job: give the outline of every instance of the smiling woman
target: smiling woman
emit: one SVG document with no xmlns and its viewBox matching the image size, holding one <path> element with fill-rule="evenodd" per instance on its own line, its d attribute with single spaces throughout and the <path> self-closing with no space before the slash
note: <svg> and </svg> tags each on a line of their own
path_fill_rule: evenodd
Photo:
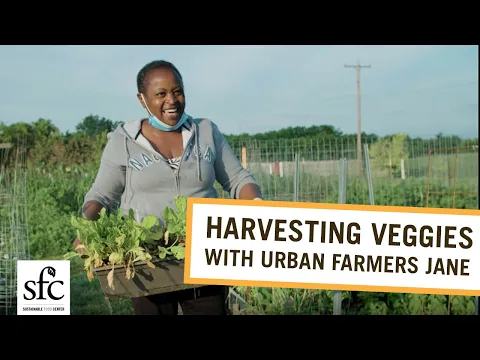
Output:
<svg viewBox="0 0 480 360">
<path fill-rule="evenodd" d="M 186 105 L 183 86 L 183 80 L 179 71 L 175 68 L 173 64 L 163 61 L 155 61 L 145 66 L 139 73 L 137 77 L 137 87 L 138 93 L 137 97 L 150 116 L 149 123 L 160 131 L 171 131 L 176 130 L 182 126 L 188 118 L 184 111 Z"/>
<path fill-rule="evenodd" d="M 112 210 L 119 204 L 125 214 L 132 208 L 139 223 L 146 215 L 155 215 L 162 223 L 163 211 L 166 207 L 175 208 L 174 201 L 175 196 L 214 198 L 218 196 L 214 186 L 215 181 L 219 182 L 225 191 L 229 192 L 232 198 L 254 200 L 262 198 L 260 189 L 251 173 L 244 169 L 215 123 L 208 119 L 191 117 L 185 113 L 186 102 L 182 76 L 173 64 L 162 60 L 151 62 L 143 67 L 137 75 L 137 98 L 149 117 L 145 119 L 132 121 L 118 127 L 108 135 L 108 141 L 103 153 L 99 170 L 94 183 L 85 197 L 83 213 L 90 220 L 97 220 L 102 209 Z M 155 315 L 177 314 L 178 304 L 182 306 L 183 314 L 226 314 L 225 304 L 226 290 L 223 286 L 207 286 L 195 289 L 132 299 L 135 314 Z M 74 243 L 74 248 L 80 243 L 77 238 Z"/>
</svg>

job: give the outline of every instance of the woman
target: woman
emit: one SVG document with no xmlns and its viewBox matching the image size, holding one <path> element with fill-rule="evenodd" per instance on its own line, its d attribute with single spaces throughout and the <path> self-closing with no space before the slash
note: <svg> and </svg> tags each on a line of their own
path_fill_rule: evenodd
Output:
<svg viewBox="0 0 480 360">
<path fill-rule="evenodd" d="M 194 119 L 185 113 L 185 96 L 182 76 L 173 64 L 165 61 L 153 61 L 142 68 L 137 76 L 138 100 L 149 115 L 148 119 L 132 121 L 117 128 L 108 135 L 108 141 L 102 156 L 100 168 L 94 183 L 86 195 L 83 210 L 84 215 L 91 220 L 98 220 L 98 214 L 102 208 L 113 209 L 120 203 L 120 208 L 125 212 L 133 208 L 139 222 L 146 215 L 155 214 L 161 222 L 163 210 L 166 206 L 173 206 L 174 196 L 178 194 L 189 197 L 218 197 L 214 185 L 215 179 L 235 199 L 261 200 L 261 191 L 254 178 L 240 163 L 216 125 L 208 119 Z M 179 302 L 185 314 L 226 314 L 226 288 L 222 286 L 207 286 L 196 289 L 132 299 L 135 314 L 150 315 L 176 314 Z M 74 243 L 74 248 L 79 244 L 78 239 Z"/>
</svg>

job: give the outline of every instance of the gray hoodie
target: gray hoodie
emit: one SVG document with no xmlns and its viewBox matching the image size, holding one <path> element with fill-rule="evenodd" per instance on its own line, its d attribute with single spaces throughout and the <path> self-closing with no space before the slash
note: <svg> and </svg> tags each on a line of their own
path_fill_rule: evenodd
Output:
<svg viewBox="0 0 480 360">
<path fill-rule="evenodd" d="M 84 201 L 96 200 L 110 211 L 119 206 L 125 213 L 131 208 L 135 213 L 137 221 L 150 214 L 155 215 L 163 223 L 163 211 L 166 206 L 174 208 L 174 195 L 180 195 L 191 197 L 216 198 L 218 195 L 214 187 L 215 179 L 219 182 L 225 191 L 229 192 L 232 198 L 238 198 L 242 187 L 250 182 L 256 184 L 254 177 L 244 168 L 215 124 L 207 119 L 194 119 L 190 117 L 182 129 L 184 152 L 176 171 L 169 165 L 164 157 L 157 152 L 141 134 L 141 120 L 135 120 L 119 126 L 107 135 L 108 141 L 104 149 L 99 170 L 95 180 Z"/>
</svg>

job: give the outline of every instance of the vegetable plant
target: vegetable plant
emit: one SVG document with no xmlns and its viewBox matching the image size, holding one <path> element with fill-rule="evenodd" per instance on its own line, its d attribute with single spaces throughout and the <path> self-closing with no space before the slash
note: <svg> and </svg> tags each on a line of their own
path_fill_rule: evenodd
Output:
<svg viewBox="0 0 480 360">
<path fill-rule="evenodd" d="M 174 198 L 176 210 L 166 207 L 164 211 L 165 226 L 161 226 L 157 216 L 149 215 L 143 218 L 141 222 L 137 222 L 132 209 L 125 215 L 120 208 L 108 215 L 105 209 L 101 210 L 98 220 L 94 221 L 85 218 L 72 215 L 71 224 L 76 230 L 77 236 L 81 243 L 75 250 L 64 255 L 64 259 L 69 259 L 77 256 L 84 259 L 84 267 L 89 281 L 93 281 L 95 269 L 105 267 L 111 268 L 107 276 L 109 286 L 114 289 L 113 278 L 115 268 L 122 267 L 126 268 L 125 275 L 128 281 L 135 276 L 135 263 L 142 262 L 151 268 L 155 268 L 153 261 L 157 259 L 164 259 L 168 256 L 172 256 L 178 260 L 184 259 L 185 252 L 186 218 L 186 197 L 178 196 Z M 79 254 L 78 250 L 84 250 Z"/>
<path fill-rule="evenodd" d="M 164 208 L 163 218 L 164 218 L 166 225 L 166 229 L 164 236 L 165 245 L 168 245 L 172 241 L 174 242 L 169 247 L 161 246 L 158 247 L 158 256 L 162 259 L 168 255 L 172 255 L 179 259 L 184 259 L 185 253 L 186 223 L 187 201 L 187 197 L 177 196 L 175 198 L 175 204 L 176 210 L 169 207 Z"/>
</svg>

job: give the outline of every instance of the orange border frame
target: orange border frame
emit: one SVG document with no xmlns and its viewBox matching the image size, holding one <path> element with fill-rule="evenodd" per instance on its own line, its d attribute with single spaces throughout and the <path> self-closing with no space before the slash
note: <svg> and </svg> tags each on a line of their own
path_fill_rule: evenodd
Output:
<svg viewBox="0 0 480 360">
<path fill-rule="evenodd" d="M 346 210 L 361 211 L 373 211 L 403 213 L 434 214 L 442 214 L 472 216 L 480 216 L 480 210 L 459 209 L 425 208 L 393 206 L 365 205 L 341 204 L 299 202 L 242 200 L 211 198 L 188 198 L 187 203 L 187 225 L 186 248 L 184 272 L 184 284 L 191 284 L 237 286 L 264 287 L 293 288 L 328 290 L 357 291 L 372 292 L 384 292 L 426 294 L 454 295 L 463 296 L 480 296 L 480 290 L 445 289 L 429 288 L 397 287 L 372 286 L 368 285 L 327 284 L 311 283 L 302 283 L 259 281 L 216 279 L 199 279 L 190 277 L 190 262 L 191 252 L 193 204 L 221 205 L 234 205 L 291 208 L 314 209 Z"/>
</svg>

